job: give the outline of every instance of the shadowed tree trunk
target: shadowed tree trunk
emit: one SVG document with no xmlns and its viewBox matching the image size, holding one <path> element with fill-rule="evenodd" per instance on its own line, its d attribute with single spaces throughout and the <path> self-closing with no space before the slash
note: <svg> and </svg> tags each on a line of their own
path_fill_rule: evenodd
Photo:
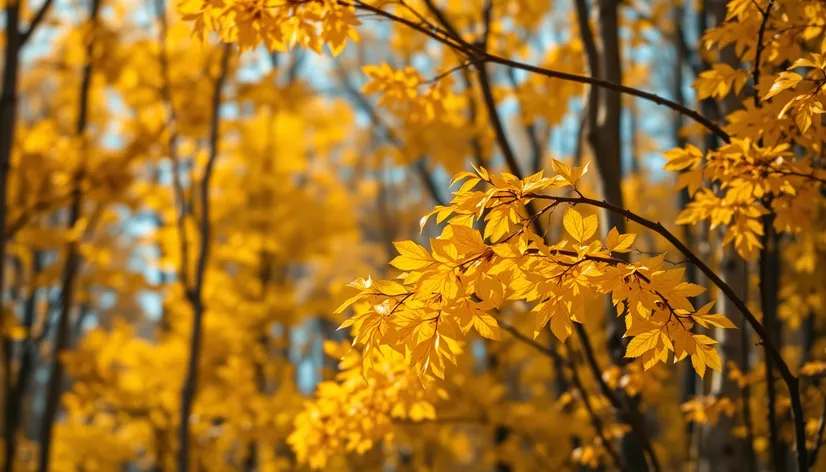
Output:
<svg viewBox="0 0 826 472">
<path fill-rule="evenodd" d="M 178 472 L 188 472 L 190 464 L 190 432 L 189 423 L 197 391 L 200 357 L 203 329 L 203 319 L 206 309 L 203 297 L 203 289 L 209 255 L 211 231 L 209 189 L 214 165 L 218 156 L 218 144 L 220 132 L 220 109 L 224 84 L 228 74 L 231 46 L 227 44 L 222 47 L 220 72 L 215 81 L 211 107 L 212 113 L 209 132 L 209 156 L 205 166 L 199 189 L 201 206 L 199 226 L 200 242 L 196 266 L 193 276 L 193 285 L 185 288 L 193 315 L 186 376 L 181 393 L 181 405 L 179 430 L 179 447 L 177 459 Z M 187 266 L 183 264 L 182 269 L 187 270 Z"/>
<path fill-rule="evenodd" d="M 76 238 L 66 246 L 66 258 L 61 285 L 61 302 L 55 336 L 55 341 L 52 347 L 51 370 L 46 392 L 46 404 L 42 420 L 39 471 L 45 472 L 49 470 L 50 451 L 52 442 L 52 431 L 59 409 L 64 380 L 63 367 L 60 356 L 69 347 L 71 331 L 70 319 L 74 302 L 74 293 L 81 262 L 79 243 Z M 89 115 L 89 105 L 93 67 L 93 55 L 95 36 L 93 33 L 92 39 L 86 46 L 86 62 L 83 68 L 79 98 L 79 109 L 75 132 L 78 139 L 84 144 Z M 82 183 L 85 178 L 85 164 L 81 163 L 80 168 L 74 171 L 72 198 L 67 229 L 73 230 L 81 218 L 83 203 Z M 94 32 L 99 16 L 102 0 L 93 0 L 90 9 L 89 24 Z"/>
<path fill-rule="evenodd" d="M 747 429 L 750 429 L 750 410 L 748 406 L 748 390 L 741 389 L 736 382 L 728 377 L 727 362 L 732 361 L 742 369 L 748 370 L 750 351 L 747 338 L 748 328 L 742 314 L 726 297 L 718 297 L 717 310 L 732 319 L 742 329 L 737 332 L 728 332 L 722 329 L 715 329 L 714 338 L 720 340 L 720 351 L 723 367 L 723 372 L 712 372 L 707 395 L 729 398 L 733 403 L 744 399 Z M 722 416 L 716 425 L 704 425 L 701 431 L 699 466 L 699 472 L 728 472 L 740 471 L 750 463 L 754 464 L 756 460 L 750 443 L 731 434 L 731 430 L 743 423 L 740 418 L 734 417 Z M 720 266 L 723 278 L 741 299 L 748 300 L 748 281 L 749 269 L 748 264 L 729 245 L 724 249 Z M 725 18 L 727 0 L 705 0 L 699 28 L 700 35 L 708 28 L 721 24 Z M 736 96 L 731 95 L 717 105 L 721 120 L 740 106 L 740 101 Z M 721 61 L 736 68 L 740 67 L 733 51 L 729 48 L 722 52 Z M 716 139 L 710 137 L 709 147 L 717 147 Z M 699 380 L 698 393 L 702 393 L 704 384 Z"/>
<path fill-rule="evenodd" d="M 0 309 L 4 308 L 2 304 L 5 286 L 5 249 L 6 245 L 5 228 L 7 197 L 7 185 L 16 120 L 16 110 L 19 57 L 19 40 L 18 27 L 20 15 L 20 9 L 17 2 L 6 2 L 5 15 L 5 49 L 2 91 L 0 97 Z M 12 390 L 12 341 L 4 333 L 0 335 L 0 353 L 3 357 L 2 370 L 2 387 L 4 402 L 4 429 L 6 457 L 12 457 L 8 450 L 14 448 L 14 442 L 10 429 L 10 414 Z M 11 470 L 11 463 L 7 461 L 5 470 Z"/>
<path fill-rule="evenodd" d="M 587 139 L 596 161 L 602 195 L 606 202 L 625 208 L 622 190 L 622 97 L 618 92 L 602 88 L 591 87 L 587 107 Z M 622 83 L 622 57 L 620 53 L 619 20 L 619 0 L 595 0 L 598 29 L 596 35 L 591 33 L 587 15 L 589 10 L 586 0 L 577 0 L 575 4 L 591 75 L 616 84 Z M 606 314 L 608 325 L 608 346 L 614 364 L 622 366 L 626 363 L 625 348 L 622 338 L 625 328 L 621 318 L 616 317 L 614 308 L 609 299 L 606 306 Z M 635 435 L 627 434 L 621 439 L 620 452 L 624 465 L 633 471 L 648 471 L 649 467 L 645 457 L 643 445 Z M 621 233 L 625 233 L 625 221 L 620 215 L 604 211 L 602 230 L 604 236 L 614 226 Z M 639 410 L 638 399 L 627 396 L 624 391 L 617 391 L 620 401 L 627 404 L 629 413 L 636 416 Z M 617 417 L 620 422 L 631 423 L 625 412 L 620 410 Z"/>
<path fill-rule="evenodd" d="M 12 472 L 17 451 L 16 438 L 23 416 L 23 403 L 26 396 L 36 362 L 36 345 L 32 335 L 36 312 L 38 290 L 34 284 L 30 284 L 30 292 L 24 303 L 23 310 L 23 327 L 25 331 L 25 337 L 22 342 L 21 356 L 20 363 L 15 381 L 8 390 L 7 407 L 5 415 L 5 433 L 6 437 L 5 448 L 5 472 Z M 33 276 L 39 273 L 41 268 L 40 252 L 35 252 L 33 256 L 32 270 Z"/>
<path fill-rule="evenodd" d="M 7 189 L 14 138 L 17 121 L 17 88 L 19 74 L 21 49 L 30 38 L 49 12 L 54 0 L 45 0 L 31 18 L 28 27 L 21 31 L 20 25 L 21 15 L 20 1 L 5 1 L 5 45 L 2 81 L 2 91 L 0 91 L 0 308 L 4 308 L 2 304 L 5 292 L 5 263 L 6 245 L 8 237 L 6 225 L 7 207 Z M 6 460 L 5 471 L 12 471 L 16 445 L 15 433 L 18 426 L 15 422 L 19 420 L 19 412 L 13 410 L 16 396 L 20 391 L 19 385 L 12 385 L 12 360 L 13 352 L 12 341 L 3 332 L 0 336 L 0 353 L 3 357 L 2 364 L 2 387 L 4 406 L 4 447 Z"/>
</svg>

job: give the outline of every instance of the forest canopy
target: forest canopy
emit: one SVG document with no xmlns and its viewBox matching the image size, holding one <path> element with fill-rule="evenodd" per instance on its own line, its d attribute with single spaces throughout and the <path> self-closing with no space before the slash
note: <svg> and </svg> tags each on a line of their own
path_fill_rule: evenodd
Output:
<svg viewBox="0 0 826 472">
<path fill-rule="evenodd" d="M 815 0 L 394 0 L 152 0 L 0 0 L 4 35 L 0 121 L 0 397 L 2 401 L 2 460 L 4 471 L 527 471 L 826 471 L 820 448 L 826 440 L 826 156 L 826 3 Z"/>
</svg>

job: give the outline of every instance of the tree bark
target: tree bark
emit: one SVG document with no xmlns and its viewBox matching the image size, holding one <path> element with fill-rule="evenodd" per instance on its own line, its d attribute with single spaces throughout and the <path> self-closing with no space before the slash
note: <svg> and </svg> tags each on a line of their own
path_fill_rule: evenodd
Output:
<svg viewBox="0 0 826 472">
<path fill-rule="evenodd" d="M 591 87 L 588 106 L 588 125 L 587 138 L 596 160 L 602 196 L 608 202 L 619 207 L 625 207 L 622 191 L 622 98 L 620 93 L 614 90 Z M 588 60 L 592 76 L 617 84 L 622 84 L 622 57 L 620 51 L 619 22 L 619 0 L 596 0 L 598 32 L 592 37 L 587 20 L 582 14 L 588 10 L 584 0 L 578 0 L 577 5 L 586 52 L 597 53 L 597 60 L 590 56 Z M 606 314 L 608 325 L 608 345 L 614 365 L 622 366 L 626 363 L 623 336 L 625 325 L 621 318 L 616 316 L 612 305 L 609 300 L 606 305 Z M 644 448 L 638 437 L 628 433 L 621 439 L 620 450 L 622 461 L 631 471 L 648 471 L 649 467 L 645 457 Z M 621 216 L 610 212 L 603 212 L 602 230 L 605 235 L 613 227 L 621 233 L 625 233 L 625 221 Z M 617 392 L 632 414 L 639 411 L 639 398 L 627 396 L 624 391 Z M 620 422 L 629 423 L 631 419 L 621 409 L 617 415 Z"/>
<path fill-rule="evenodd" d="M 198 374 L 205 307 L 202 293 L 208 262 L 211 232 L 209 193 L 209 187 L 215 161 L 217 161 L 220 118 L 220 108 L 223 88 L 228 72 L 231 47 L 228 43 L 223 48 L 221 70 L 215 84 L 212 100 L 212 117 L 210 125 L 209 148 L 210 153 L 200 185 L 201 210 L 200 215 L 200 245 L 193 287 L 185 288 L 193 313 L 192 328 L 186 377 L 181 392 L 181 403 L 178 460 L 178 472 L 185 472 L 189 471 L 189 451 L 190 439 L 189 422 L 197 390 Z"/>
<path fill-rule="evenodd" d="M 56 419 L 63 387 L 63 364 L 59 358 L 70 342 L 70 319 L 77 276 L 81 261 L 77 237 L 66 246 L 67 254 L 61 286 L 62 301 L 59 314 L 57 330 L 52 351 L 51 370 L 46 393 L 46 405 L 42 420 L 39 471 L 48 472 L 52 439 L 52 430 Z M 83 143 L 88 120 L 89 99 L 93 68 L 93 51 L 95 39 L 94 34 L 86 49 L 86 63 L 83 68 L 79 101 L 79 109 L 76 127 L 76 135 Z M 82 183 L 85 171 L 82 166 L 76 171 L 73 181 L 72 199 L 67 227 L 70 231 L 76 226 L 81 217 L 83 204 Z M 89 22 L 95 29 L 102 0 L 92 0 Z"/>
<path fill-rule="evenodd" d="M 7 201 L 7 184 L 16 123 L 16 110 L 20 41 L 19 28 L 20 10 L 18 2 L 11 1 L 6 3 L 5 14 L 5 24 L 6 38 L 2 90 L 0 94 L 0 310 L 4 317 L 3 302 L 5 291 L 5 265 Z M 9 458 L 8 450 L 15 447 L 15 441 L 9 429 L 9 412 L 12 393 L 12 341 L 4 334 L 0 334 L 0 351 L 3 357 L 2 388 L 5 408 L 4 425 L 5 447 Z M 7 461 L 7 470 L 11 467 Z"/>
<path fill-rule="evenodd" d="M 23 340 L 22 351 L 18 373 L 13 385 L 9 385 L 5 416 L 5 459 L 4 472 L 13 472 L 17 448 L 17 431 L 19 430 L 22 417 L 23 403 L 29 384 L 36 359 L 36 347 L 32 338 L 32 330 L 35 318 L 37 299 L 37 288 L 33 286 L 24 304 L 23 327 L 27 337 Z M 41 271 L 40 252 L 34 252 L 33 273 L 37 274 Z"/>
<path fill-rule="evenodd" d="M 718 310 L 742 327 L 741 332 L 728 332 L 722 329 L 715 329 L 714 338 L 720 341 L 720 351 L 723 367 L 723 372 L 712 372 L 709 388 L 709 395 L 728 398 L 735 403 L 739 398 L 743 404 L 747 430 L 750 430 L 750 418 L 749 393 L 748 389 L 741 389 L 737 383 L 728 377 L 727 361 L 733 361 L 743 370 L 749 370 L 750 351 L 747 338 L 748 328 L 744 322 L 743 314 L 725 297 L 718 297 Z M 730 431 L 741 423 L 737 417 L 722 416 L 716 425 L 704 425 L 701 434 L 701 454 L 699 464 L 699 472 L 714 471 L 729 472 L 742 471 L 744 464 L 757 462 L 751 442 L 733 436 Z M 748 263 L 744 260 L 729 246 L 723 250 L 723 257 L 720 265 L 723 278 L 734 291 L 741 300 L 748 300 L 748 280 L 749 268 Z M 707 27 L 717 26 L 725 20 L 727 0 L 705 0 L 703 13 L 706 24 L 701 26 L 701 35 Z M 742 105 L 739 98 L 732 94 L 717 105 L 722 119 Z M 721 52 L 721 61 L 737 69 L 740 65 L 732 48 L 726 48 Z M 717 147 L 716 139 L 709 136 L 709 147 Z M 702 382 L 698 388 L 698 394 L 703 391 Z"/>
</svg>

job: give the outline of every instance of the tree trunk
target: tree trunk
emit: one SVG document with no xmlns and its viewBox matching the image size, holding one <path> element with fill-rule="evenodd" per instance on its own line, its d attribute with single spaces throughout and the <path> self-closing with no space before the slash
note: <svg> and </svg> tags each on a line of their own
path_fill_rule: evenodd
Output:
<svg viewBox="0 0 826 472">
<path fill-rule="evenodd" d="M 31 291 L 24 304 L 23 325 L 26 335 L 23 343 L 19 370 L 14 384 L 9 386 L 5 417 L 5 461 L 4 472 L 12 472 L 17 450 L 16 443 L 17 432 L 20 427 L 22 417 L 23 403 L 36 361 L 36 347 L 32 338 L 32 329 L 34 325 L 37 301 L 37 287 L 30 287 Z M 37 274 L 41 271 L 40 253 L 34 252 L 33 273 Z"/>
<path fill-rule="evenodd" d="M 588 140 L 596 159 L 602 195 L 606 201 L 622 208 L 625 206 L 622 191 L 622 146 L 621 133 L 622 97 L 618 92 L 602 88 L 591 92 L 591 97 L 597 99 L 597 103 L 589 103 L 589 121 Z M 598 31 L 596 45 L 598 56 L 599 77 L 607 81 L 618 84 L 622 83 L 622 58 L 620 52 L 619 25 L 619 0 L 597 0 Z M 625 348 L 622 338 L 625 328 L 624 322 L 616 314 L 609 300 L 605 309 L 609 324 L 608 342 L 613 361 L 617 365 L 625 364 Z M 623 463 L 631 470 L 643 472 L 649 470 L 643 446 L 638 438 L 632 434 L 627 434 L 621 439 L 620 452 Z M 614 226 L 621 233 L 625 233 L 625 222 L 621 215 L 604 211 L 602 230 L 605 235 Z M 631 412 L 639 411 L 639 399 L 627 396 L 623 391 L 619 391 L 622 401 L 626 402 Z M 617 415 L 620 422 L 629 423 L 631 418 L 626 418 L 621 410 Z"/>
<path fill-rule="evenodd" d="M 733 402 L 742 401 L 744 417 L 747 429 L 751 430 L 751 417 L 749 404 L 750 392 L 746 389 L 741 389 L 737 383 L 728 377 L 727 361 L 734 361 L 742 370 L 748 370 L 750 363 L 750 347 L 748 343 L 748 326 L 739 310 L 725 297 L 718 297 L 718 310 L 734 321 L 741 329 L 737 332 L 728 332 L 722 329 L 715 329 L 714 336 L 720 343 L 720 351 L 723 367 L 723 372 L 712 372 L 709 388 L 709 395 L 728 398 Z M 744 465 L 756 464 L 756 458 L 750 441 L 738 438 L 732 435 L 731 430 L 741 424 L 740 418 L 722 416 L 716 425 L 704 425 L 701 432 L 701 446 L 702 452 L 699 462 L 699 472 L 738 472 L 743 470 Z M 721 264 L 722 277 L 742 300 L 748 300 L 748 285 L 749 265 L 730 246 L 724 249 Z M 727 0 L 705 0 L 703 14 L 707 16 L 704 20 L 709 28 L 722 23 L 725 18 Z M 740 106 L 740 100 L 732 94 L 717 105 L 722 119 Z M 721 52 L 721 61 L 735 68 L 739 68 L 740 64 L 731 48 L 727 48 Z M 712 138 L 708 145 L 716 147 L 718 143 Z M 707 25 L 701 25 L 701 35 Z M 697 391 L 702 393 L 702 385 Z"/>
<path fill-rule="evenodd" d="M 41 472 L 48 472 L 53 425 L 56 419 L 63 387 L 63 364 L 59 358 L 70 342 L 70 319 L 77 276 L 81 261 L 77 239 L 73 239 L 66 247 L 67 253 L 61 287 L 62 299 L 54 345 L 52 349 L 51 371 L 47 386 L 45 411 L 42 419 L 40 459 L 39 466 Z M 86 63 L 83 69 L 79 101 L 79 109 L 76 126 L 76 136 L 83 140 L 88 120 L 89 95 L 91 87 L 94 38 L 94 34 L 86 49 Z M 82 183 L 85 171 L 81 168 L 75 172 L 73 187 L 72 200 L 67 228 L 71 231 L 81 218 L 82 208 Z M 93 29 L 97 21 L 102 0 L 92 0 L 89 22 Z"/>
<path fill-rule="evenodd" d="M 5 251 L 6 245 L 5 228 L 7 200 L 7 184 L 16 123 L 16 110 L 20 36 L 18 32 L 20 11 L 18 2 L 11 1 L 6 3 L 5 14 L 5 24 L 6 38 L 2 90 L 0 94 L 0 311 L 5 316 L 3 301 L 5 290 Z M 4 402 L 4 431 L 6 452 L 15 447 L 15 441 L 9 429 L 8 411 L 11 407 L 12 387 L 12 341 L 4 334 L 0 334 L 0 352 L 3 357 L 2 389 Z M 5 468 L 10 469 L 9 460 Z"/>
<path fill-rule="evenodd" d="M 177 465 L 179 472 L 188 472 L 190 464 L 189 448 L 191 443 L 189 423 L 197 391 L 204 316 L 205 309 L 202 291 L 206 274 L 211 234 L 209 195 L 210 182 L 214 165 L 218 155 L 218 144 L 220 129 L 220 108 L 223 88 L 228 72 L 231 46 L 227 44 L 223 46 L 221 70 L 215 84 L 212 100 L 212 115 L 210 125 L 209 148 L 209 156 L 200 185 L 200 199 L 201 203 L 200 220 L 200 245 L 193 286 L 185 288 L 193 312 L 192 327 L 186 376 L 181 392 L 181 400 L 179 442 Z"/>
</svg>

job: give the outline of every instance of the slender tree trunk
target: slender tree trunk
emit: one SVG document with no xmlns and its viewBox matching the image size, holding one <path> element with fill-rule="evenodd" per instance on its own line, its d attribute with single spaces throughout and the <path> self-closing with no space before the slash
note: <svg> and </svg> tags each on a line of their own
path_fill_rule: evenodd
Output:
<svg viewBox="0 0 826 472">
<path fill-rule="evenodd" d="M 595 122 L 588 132 L 588 140 L 594 152 L 598 167 L 602 196 L 609 202 L 620 207 L 624 207 L 622 191 L 622 159 L 621 122 L 622 106 L 620 93 L 604 88 L 597 88 L 598 103 L 595 108 Z M 619 32 L 619 0 L 597 0 L 598 22 L 597 47 L 599 58 L 600 78 L 618 84 L 622 82 L 622 73 Z M 623 234 L 625 226 L 623 217 L 610 213 L 607 217 L 608 228 L 615 227 Z"/>
<path fill-rule="evenodd" d="M 209 187 L 214 164 L 217 159 L 222 92 L 228 71 L 231 47 L 227 44 L 223 49 L 221 70 L 215 84 L 212 103 L 212 117 L 210 126 L 209 149 L 210 153 L 201 182 L 200 191 L 201 208 L 200 217 L 200 246 L 195 275 L 194 286 L 186 289 L 193 314 L 193 321 L 186 378 L 181 393 L 181 404 L 178 461 L 178 472 L 185 472 L 189 471 L 189 451 L 190 439 L 189 422 L 197 388 L 204 315 L 203 288 L 210 243 L 211 232 L 209 196 Z"/>
<path fill-rule="evenodd" d="M 685 104 L 683 89 L 685 85 L 684 73 L 683 73 L 689 51 L 677 44 L 675 48 L 675 54 L 673 74 L 673 88 L 674 98 L 677 103 Z M 697 393 L 696 372 L 687 364 L 683 370 L 682 392 L 680 401 L 684 403 L 692 399 Z M 690 464 L 695 462 L 697 458 L 693 456 L 696 427 L 693 422 L 687 422 L 685 431 L 686 435 L 686 454 Z M 677 147 L 684 147 L 687 143 L 686 138 L 681 134 L 681 130 L 684 125 L 684 118 L 682 114 L 674 113 L 674 142 Z M 679 39 L 684 36 L 682 24 L 685 14 L 684 4 L 680 3 L 673 10 L 674 14 L 673 19 L 675 25 L 674 29 Z M 693 228 L 686 224 L 682 229 L 682 238 L 688 247 L 696 250 Z M 694 264 L 687 264 L 685 273 L 686 281 L 692 283 L 699 283 L 699 274 Z M 683 188 L 678 195 L 678 207 L 681 211 L 691 200 L 688 189 Z M 698 303 L 699 307 L 704 303 Z"/>
<path fill-rule="evenodd" d="M 763 227 L 764 233 L 762 240 L 763 247 L 760 252 L 759 267 L 760 284 L 759 291 L 764 325 L 772 337 L 772 341 L 778 349 L 782 346 L 782 339 L 781 326 L 777 321 L 778 297 L 781 267 L 779 251 L 779 237 L 773 228 L 774 214 L 768 214 L 763 217 Z M 766 421 L 769 427 L 770 445 L 769 449 L 771 461 L 775 472 L 781 472 L 785 470 L 788 459 L 787 449 L 784 445 L 780 434 L 776 408 L 777 404 L 777 395 L 775 382 L 774 363 L 769 355 L 765 355 L 767 399 Z"/>
<path fill-rule="evenodd" d="M 51 371 L 47 387 L 45 411 L 42 418 L 40 460 L 40 472 L 48 472 L 53 426 L 56 419 L 63 386 L 63 365 L 59 357 L 68 346 L 70 338 L 70 319 L 77 276 L 81 261 L 77 239 L 73 239 L 66 247 L 67 254 L 61 286 L 62 303 L 60 309 L 57 330 L 52 351 Z M 75 135 L 85 143 L 85 133 L 88 122 L 89 97 L 91 86 L 93 67 L 93 50 L 95 40 L 94 36 L 87 46 L 86 61 L 82 73 L 78 115 Z M 73 182 L 72 200 L 67 228 L 72 230 L 81 218 L 83 201 L 82 186 L 85 171 L 82 166 L 76 171 Z M 101 0 L 92 0 L 89 22 L 94 32 L 101 4 Z"/>
<path fill-rule="evenodd" d="M 603 199 L 619 207 L 625 208 L 622 190 L 622 97 L 618 92 L 602 88 L 591 92 L 591 98 L 596 98 L 598 103 L 589 103 L 589 119 L 588 140 L 596 159 Z M 596 0 L 598 32 L 595 37 L 596 41 L 598 76 L 602 79 L 618 84 L 622 83 L 622 57 L 620 51 L 619 20 L 619 0 Z M 605 309 L 609 324 L 608 343 L 613 362 L 620 366 L 625 364 L 625 349 L 622 337 L 626 327 L 621 318 L 617 318 L 609 300 Z M 648 471 L 649 467 L 645 457 L 643 445 L 637 436 L 628 433 L 621 439 L 620 452 L 624 465 L 634 471 Z M 601 229 L 605 232 L 614 227 L 621 233 L 625 233 L 625 220 L 619 215 L 608 212 L 602 218 L 607 224 Z M 627 396 L 624 391 L 617 391 L 622 401 L 627 404 L 630 412 L 639 412 L 639 398 Z M 619 421 L 627 423 L 631 420 L 621 409 L 618 413 Z M 583 30 L 583 37 L 588 33 Z"/>
<path fill-rule="evenodd" d="M 747 341 L 748 328 L 742 315 L 727 297 L 718 297 L 718 310 L 726 315 L 742 328 L 741 332 L 727 332 L 721 329 L 715 329 L 714 338 L 720 340 L 720 352 L 724 368 L 722 372 L 712 372 L 709 394 L 716 397 L 726 397 L 733 401 L 740 399 L 743 405 L 747 430 L 751 430 L 751 420 L 748 389 L 741 389 L 737 383 L 728 377 L 727 361 L 733 361 L 743 370 L 749 370 L 750 351 Z M 751 442 L 733 436 L 730 431 L 741 423 L 738 418 L 722 416 L 716 425 L 705 425 L 702 430 L 702 455 L 700 459 L 700 471 L 740 472 L 745 464 L 757 463 Z M 749 265 L 730 247 L 723 249 L 723 257 L 720 265 L 723 278 L 743 301 L 748 299 L 748 283 Z M 713 27 L 722 23 L 725 18 L 727 0 L 706 0 L 704 4 L 705 21 L 708 27 Z M 722 119 L 740 106 L 740 99 L 732 94 L 717 105 Z M 731 47 L 721 52 L 721 60 L 735 68 L 741 67 Z M 709 136 L 709 148 L 717 148 L 717 140 Z"/>
<path fill-rule="evenodd" d="M 18 2 L 7 1 L 5 11 L 5 24 L 6 38 L 2 90 L 0 94 L 0 311 L 5 316 L 3 302 L 5 291 L 5 265 L 7 201 L 7 183 L 9 175 L 11 155 L 16 124 L 16 109 L 20 43 L 19 26 L 20 10 Z M 11 457 L 8 453 L 9 449 L 16 447 L 15 439 L 9 428 L 9 412 L 12 393 L 12 341 L 4 334 L 0 332 L 0 350 L 3 356 L 2 388 L 5 408 L 4 429 L 6 457 Z M 11 468 L 10 461 L 6 460 L 7 471 Z"/>
<path fill-rule="evenodd" d="M 37 287 L 30 287 L 31 292 L 24 303 L 23 324 L 26 336 L 22 344 L 22 350 L 20 364 L 16 380 L 10 388 L 8 393 L 9 397 L 6 404 L 5 423 L 6 438 L 5 447 L 5 472 L 12 472 L 17 451 L 16 438 L 21 423 L 23 404 L 33 369 L 35 365 L 36 347 L 32 338 L 32 330 L 35 318 L 37 299 Z M 41 271 L 40 252 L 34 252 L 33 273 L 37 274 Z"/>
</svg>

